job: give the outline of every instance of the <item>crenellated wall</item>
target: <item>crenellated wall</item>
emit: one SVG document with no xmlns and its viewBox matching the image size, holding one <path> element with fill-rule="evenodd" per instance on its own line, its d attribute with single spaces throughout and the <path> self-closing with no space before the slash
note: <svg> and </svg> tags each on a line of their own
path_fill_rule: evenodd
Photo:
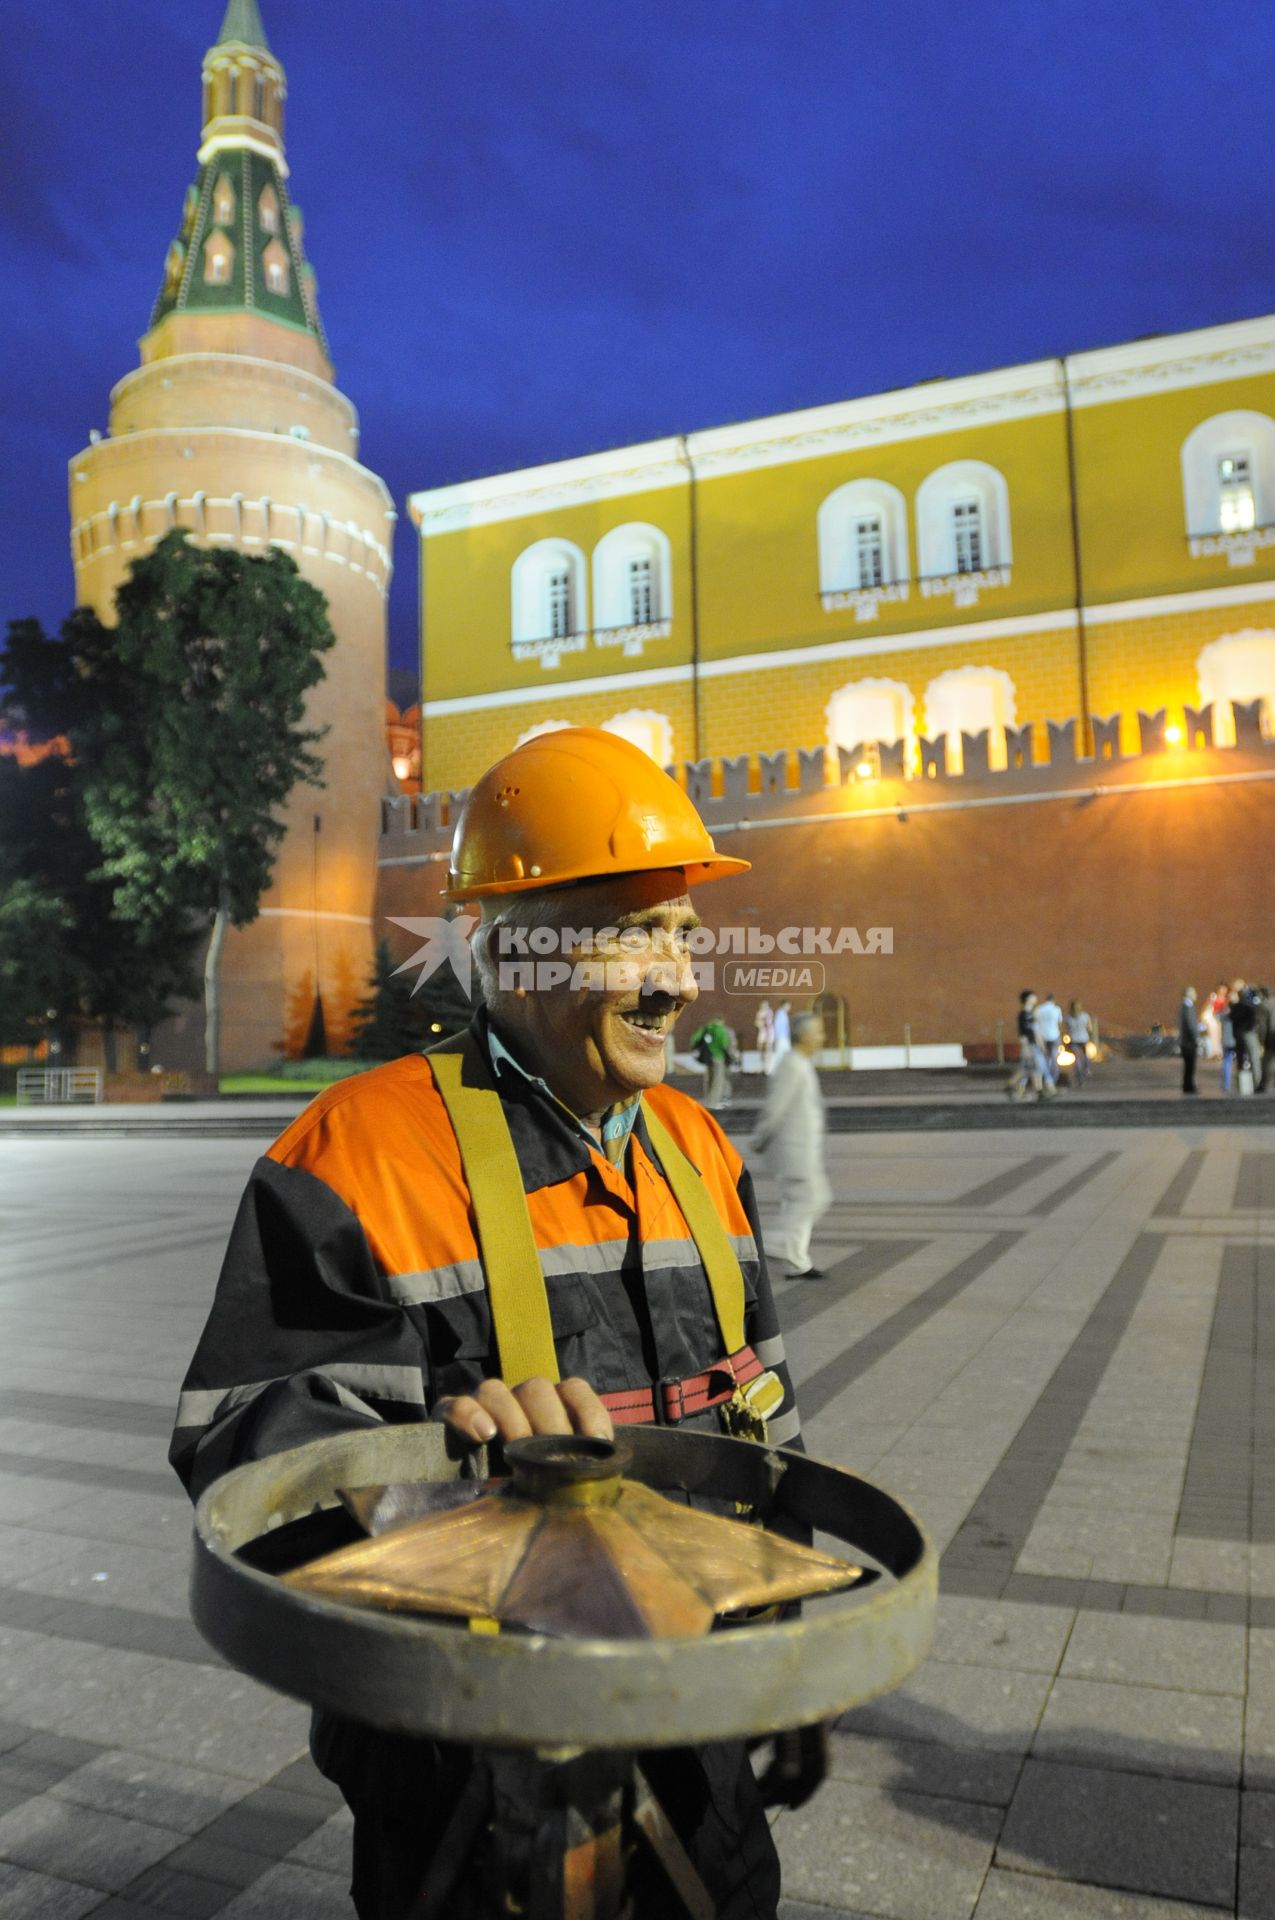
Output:
<svg viewBox="0 0 1275 1920">
<path fill-rule="evenodd" d="M 1268 851 L 1275 842 L 1275 741 L 1261 735 L 1258 705 L 1235 704 L 1236 746 L 1214 747 L 1209 711 L 1194 712 L 1180 742 L 1166 741 L 1164 714 L 1136 716 L 1141 752 L 1121 754 L 1121 716 L 1094 719 L 1092 753 L 1078 752 L 1074 722 L 1049 727 L 1050 759 L 1035 760 L 1029 732 L 1011 741 L 1007 768 L 989 768 L 987 735 L 964 736 L 964 772 L 948 773 L 944 740 L 919 742 L 917 763 L 905 772 L 902 748 L 805 749 L 698 762 L 677 770 L 722 850 L 750 859 L 753 869 L 696 896 L 708 924 L 774 934 L 781 928 L 854 928 L 875 951 L 814 956 L 824 974 L 812 983 L 844 1000 L 853 1038 L 863 1045 L 900 1043 L 907 1023 L 913 1042 L 991 1042 L 1002 1020 L 1011 1035 L 1019 988 L 1079 998 L 1113 1029 L 1146 1030 L 1155 1019 L 1170 1024 L 1187 981 L 1204 991 L 1223 978 L 1275 979 L 1275 920 Z M 438 912 L 460 791 L 385 801 L 379 855 L 378 928 L 405 941 L 386 918 Z M 720 967 L 700 1006 L 719 1013 L 749 1042 L 758 992 L 727 992 Z M 807 1004 L 813 987 L 779 984 L 767 996 Z M 868 928 L 889 929 L 888 941 L 868 942 Z"/>
</svg>

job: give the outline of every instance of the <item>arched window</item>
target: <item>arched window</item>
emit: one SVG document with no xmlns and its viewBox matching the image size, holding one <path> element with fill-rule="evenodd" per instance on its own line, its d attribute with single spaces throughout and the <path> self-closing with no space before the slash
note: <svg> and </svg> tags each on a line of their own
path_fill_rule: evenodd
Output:
<svg viewBox="0 0 1275 1920">
<path fill-rule="evenodd" d="M 227 234 L 216 230 L 205 240 L 203 275 L 205 283 L 213 285 L 224 285 L 229 283 L 232 275 L 235 253 L 234 245 Z"/>
<path fill-rule="evenodd" d="M 630 709 L 615 715 L 603 723 L 604 729 L 631 743 L 647 754 L 661 767 L 667 767 L 673 760 L 673 728 L 668 716 L 652 710 Z"/>
<path fill-rule="evenodd" d="M 535 723 L 522 732 L 514 743 L 515 748 L 542 735 L 568 728 L 572 723 L 567 721 L 548 719 Z"/>
<path fill-rule="evenodd" d="M 1182 444 L 1181 457 L 1187 535 L 1194 541 L 1218 535 L 1243 535 L 1275 523 L 1275 419 L 1256 411 L 1234 410 L 1212 416 L 1199 424 Z"/>
<path fill-rule="evenodd" d="M 870 677 L 846 685 L 834 692 L 826 707 L 828 742 L 834 748 L 852 749 L 872 743 L 893 744 L 899 741 L 911 742 L 914 731 L 914 699 L 911 691 L 905 684 L 887 679 Z"/>
<path fill-rule="evenodd" d="M 902 494 L 887 482 L 861 478 L 838 487 L 820 505 L 817 516 L 820 589 L 822 596 L 865 593 L 906 582 L 910 574 L 906 505 Z"/>
<path fill-rule="evenodd" d="M 253 86 L 252 115 L 259 121 L 265 120 L 265 84 L 264 77 L 259 73 L 254 77 Z"/>
<path fill-rule="evenodd" d="M 925 697 L 925 730 L 927 738 L 946 737 L 948 771 L 963 771 L 962 733 L 976 734 L 985 729 L 989 735 L 989 765 L 1002 770 L 1007 764 L 1005 729 L 1016 724 L 1016 691 L 1012 679 L 1005 671 L 989 667 L 967 666 L 942 673 L 928 684 Z"/>
<path fill-rule="evenodd" d="M 279 230 L 279 201 L 273 186 L 268 182 L 261 190 L 257 204 L 259 225 L 262 231 L 268 234 L 277 234 Z"/>
<path fill-rule="evenodd" d="M 564 640 L 588 631 L 586 573 L 583 553 L 573 542 L 550 538 L 536 542 L 517 557 L 512 572 L 512 636 L 515 644 Z"/>
<path fill-rule="evenodd" d="M 185 250 L 180 241 L 175 239 L 170 244 L 166 255 L 164 273 L 164 292 L 169 295 L 175 294 L 180 286 L 185 266 Z"/>
<path fill-rule="evenodd" d="M 1211 642 L 1202 649 L 1197 660 L 1200 705 L 1212 703 L 1214 744 L 1230 746 L 1235 744 L 1235 724 L 1230 702 L 1263 701 L 1263 727 L 1268 736 L 1275 732 L 1275 631 L 1247 629 Z"/>
<path fill-rule="evenodd" d="M 595 628 L 603 631 L 654 626 L 670 620 L 672 604 L 671 543 L 661 529 L 646 523 L 627 523 L 611 530 L 595 546 L 592 562 Z"/>
<path fill-rule="evenodd" d="M 936 469 L 921 484 L 916 495 L 918 561 L 922 582 L 947 581 L 954 576 L 971 576 L 1010 566 L 1012 558 L 1008 489 L 1003 474 L 985 462 L 964 459 Z"/>
<path fill-rule="evenodd" d="M 213 193 L 213 218 L 217 225 L 228 228 L 233 226 L 235 220 L 236 202 L 235 192 L 228 175 L 223 172 L 218 176 Z"/>
<path fill-rule="evenodd" d="M 290 265 L 288 253 L 276 235 L 262 252 L 262 266 L 267 291 L 285 298 L 290 292 Z"/>
</svg>

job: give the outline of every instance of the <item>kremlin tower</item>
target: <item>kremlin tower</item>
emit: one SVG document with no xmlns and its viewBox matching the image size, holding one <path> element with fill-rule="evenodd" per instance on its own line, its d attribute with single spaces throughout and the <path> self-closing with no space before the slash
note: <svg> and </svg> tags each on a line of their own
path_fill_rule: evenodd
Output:
<svg viewBox="0 0 1275 1920">
<path fill-rule="evenodd" d="M 279 545 L 326 596 L 336 644 L 324 658 L 326 678 L 309 696 L 307 721 L 329 729 L 317 749 L 326 763 L 323 788 L 294 788 L 273 882 L 254 925 L 228 935 L 223 961 L 223 1069 L 261 1066 L 304 1043 L 320 993 L 330 1049 L 339 1043 L 350 1004 L 364 992 L 371 961 L 379 802 L 388 781 L 384 724 L 387 595 L 395 514 L 384 482 L 359 463 L 357 413 L 334 384 L 298 207 L 290 199 L 283 137 L 284 71 L 267 42 L 256 0 L 229 0 L 220 36 L 204 58 L 202 131 L 196 178 L 187 190 L 179 232 L 168 248 L 162 286 L 141 345 L 141 365 L 112 391 L 109 430 L 72 459 L 70 475 L 72 546 L 78 601 L 113 621 L 115 593 L 132 562 L 175 526 L 202 543 L 233 546 L 249 556 Z"/>
</svg>

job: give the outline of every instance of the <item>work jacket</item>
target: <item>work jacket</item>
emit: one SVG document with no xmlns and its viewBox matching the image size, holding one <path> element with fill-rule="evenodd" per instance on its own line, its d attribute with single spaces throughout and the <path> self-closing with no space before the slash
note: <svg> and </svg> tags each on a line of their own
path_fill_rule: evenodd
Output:
<svg viewBox="0 0 1275 1920">
<path fill-rule="evenodd" d="M 315 1099 L 256 1164 L 235 1221 L 210 1316 L 183 1386 L 170 1459 L 195 1496 L 229 1468 L 331 1433 L 375 1423 L 428 1419 L 440 1398 L 470 1391 L 497 1370 L 492 1321 L 458 1145 L 426 1056 L 412 1055 L 337 1084 Z M 623 1164 L 613 1165 L 581 1135 L 564 1109 L 521 1074 L 500 1073 L 495 1079 L 513 1143 L 545 1282 L 560 1375 L 584 1377 L 600 1394 L 615 1394 L 700 1374 L 725 1358 L 712 1298 L 694 1240 L 660 1167 L 639 1108 Z M 793 1444 L 799 1427 L 763 1255 L 750 1178 L 737 1152 L 710 1114 L 688 1097 L 661 1086 L 643 1096 L 701 1176 L 739 1260 L 744 1282 L 746 1342 L 783 1385 L 784 1397 L 767 1422 L 771 1444 Z M 690 1414 L 686 1423 L 720 1429 L 720 1414 Z M 479 1015 L 474 1032 L 486 1051 L 485 1016 Z"/>
</svg>

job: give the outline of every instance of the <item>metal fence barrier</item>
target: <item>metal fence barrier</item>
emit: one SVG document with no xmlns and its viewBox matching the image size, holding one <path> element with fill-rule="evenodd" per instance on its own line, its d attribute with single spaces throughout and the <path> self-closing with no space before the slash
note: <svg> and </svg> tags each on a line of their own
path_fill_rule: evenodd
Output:
<svg viewBox="0 0 1275 1920">
<path fill-rule="evenodd" d="M 16 1101 L 18 1106 L 73 1103 L 98 1104 L 102 1099 L 102 1072 L 99 1067 L 46 1069 L 20 1068 L 17 1074 Z"/>
</svg>

